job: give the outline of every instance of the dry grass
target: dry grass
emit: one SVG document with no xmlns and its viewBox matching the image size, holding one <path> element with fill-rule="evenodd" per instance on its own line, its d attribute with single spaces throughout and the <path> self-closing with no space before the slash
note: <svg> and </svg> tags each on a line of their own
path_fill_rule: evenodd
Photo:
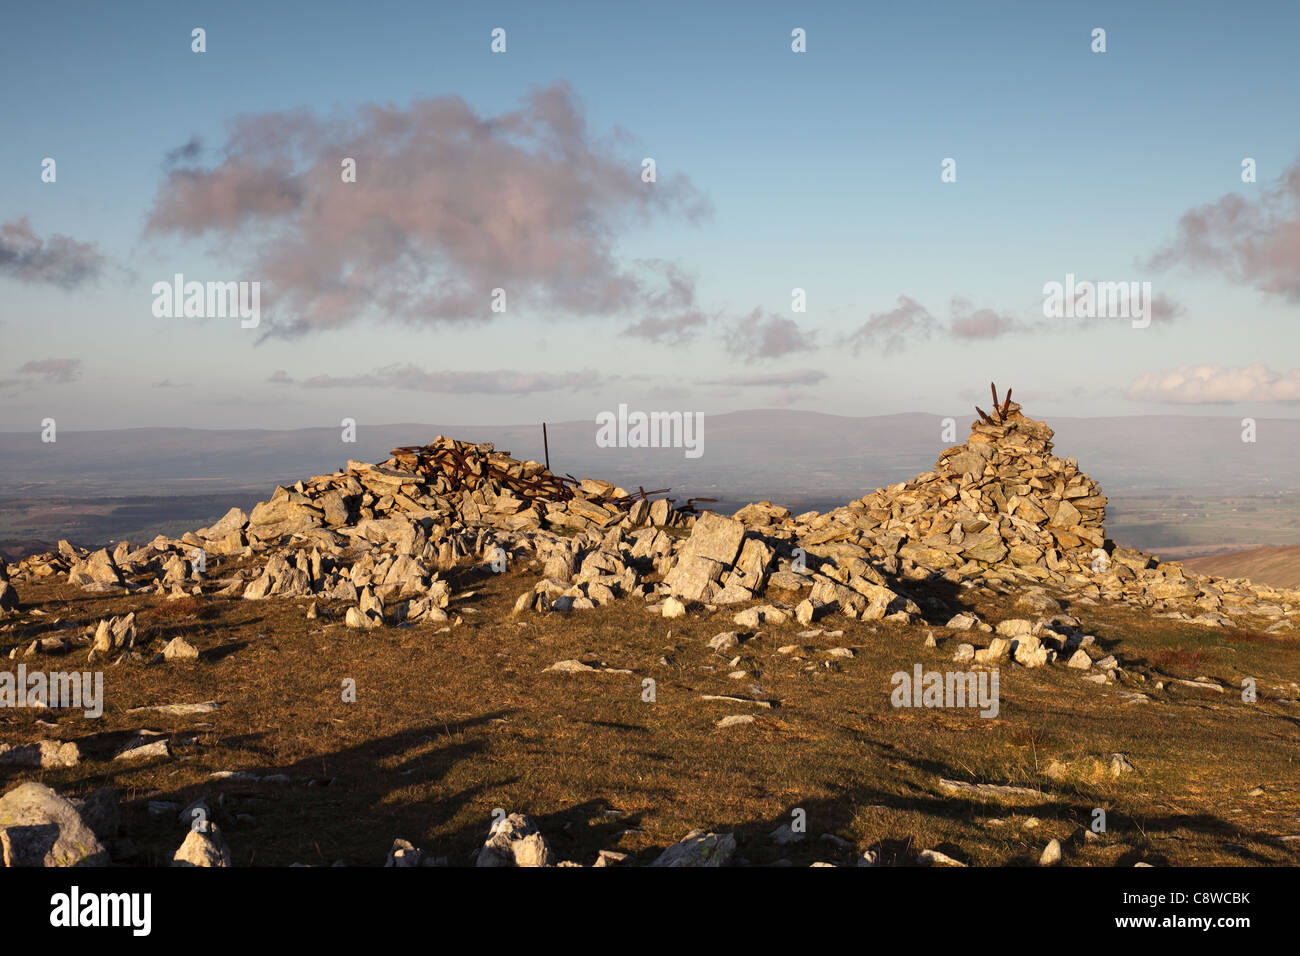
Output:
<svg viewBox="0 0 1300 956">
<path fill-rule="evenodd" d="M 174 815 L 150 816 L 147 801 L 210 799 L 239 864 L 379 864 L 396 836 L 462 864 L 482 842 L 495 808 L 533 813 L 562 858 L 590 864 L 600 848 L 620 848 L 644 863 L 695 826 L 735 831 L 748 861 L 852 862 L 854 852 L 817 838 L 829 832 L 900 864 L 927 847 L 982 866 L 1031 864 L 1050 837 L 1061 839 L 1070 865 L 1130 865 L 1138 860 L 1192 865 L 1300 863 L 1300 842 L 1278 839 L 1300 832 L 1299 706 L 1277 699 L 1300 675 L 1295 638 L 1259 640 L 1178 625 L 1123 608 L 1076 608 L 1104 647 L 1132 667 L 1132 686 L 1095 687 L 1064 667 L 1001 670 L 1001 713 L 986 720 L 975 711 L 894 709 L 889 675 L 915 664 L 944 671 L 961 636 L 933 627 L 940 647 L 922 646 L 927 629 L 826 620 L 844 636 L 798 639 L 796 626 L 766 628 L 721 659 L 704 645 L 716 632 L 735 629 L 728 611 L 665 622 L 634 601 L 570 615 L 509 617 L 514 597 L 535 578 L 513 572 L 477 582 L 475 596 L 452 604 L 461 621 L 444 634 L 427 625 L 358 632 L 341 626 L 342 608 L 322 605 L 326 618 L 305 620 L 307 601 L 107 598 L 60 585 L 23 586 L 20 593 L 49 612 L 0 635 L 0 645 L 23 645 L 57 618 L 80 626 L 134 607 L 149 642 L 145 658 L 178 633 L 204 650 L 200 662 L 108 667 L 104 718 L 62 713 L 56 730 L 41 728 L 32 710 L 0 711 L 0 740 L 77 739 L 147 727 L 171 733 L 175 759 L 130 767 L 96 756 L 63 771 L 0 771 L 3 787 L 33 777 L 72 794 L 109 784 L 123 791 L 125 831 L 141 850 L 137 863 L 165 864 L 185 833 Z M 1035 787 L 1043 796 L 1011 804 L 955 798 L 938 787 L 940 778 Z M 216 713 L 182 719 L 126 712 L 134 706 L 220 699 Z M 1193 670 L 1226 683 L 1229 692 L 1204 696 L 1154 681 Z M 788 849 L 766 839 L 797 808 L 807 814 L 809 838 Z M 569 657 L 634 673 L 557 675 L 542 669 Z M 770 709 L 702 701 L 700 694 L 752 695 L 751 684 L 780 705 Z M 288 784 L 211 781 L 221 769 L 290 775 Z M 1108 772 L 1111 752 L 1125 752 L 1138 770 L 1117 779 Z M 1233 690 L 1246 675 L 1259 681 L 1260 701 L 1246 705 Z M 992 620 L 1018 614 L 985 596 L 978 609 Z M 1085 839 L 1094 808 L 1107 811 L 1107 833 Z M 45 663 L 48 670 L 83 667 L 80 651 Z M 719 730 L 721 716 L 753 713 L 754 724 Z M 344 680 L 356 681 L 357 702 L 342 701 Z M 656 702 L 642 701 L 645 678 L 656 681 Z M 851 660 L 827 655 L 836 645 L 854 649 Z M 1147 692 L 1151 703 L 1127 703 L 1131 690 Z M 777 653 L 786 644 L 805 645 L 795 654 Z"/>
<path fill-rule="evenodd" d="M 1161 648 L 1148 655 L 1148 662 L 1153 666 L 1162 670 L 1170 670 L 1182 673 L 1199 668 L 1211 658 L 1204 650 L 1190 650 L 1179 648 Z"/>
</svg>

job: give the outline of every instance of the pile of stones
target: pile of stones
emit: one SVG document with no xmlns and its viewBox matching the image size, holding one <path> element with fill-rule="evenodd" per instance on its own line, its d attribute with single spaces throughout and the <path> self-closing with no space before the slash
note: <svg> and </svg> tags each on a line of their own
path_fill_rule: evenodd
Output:
<svg viewBox="0 0 1300 956">
<path fill-rule="evenodd" d="M 220 595 L 247 599 L 316 597 L 347 604 L 346 623 L 359 628 L 406 622 L 446 623 L 453 595 L 444 574 L 472 562 L 496 572 L 527 562 L 541 572 L 540 580 L 516 599 L 515 613 L 578 611 L 632 596 L 667 616 L 766 599 L 736 616 L 739 624 L 813 619 L 829 613 L 870 621 L 942 623 L 956 609 L 940 595 L 975 586 L 1056 594 L 1047 604 L 1123 601 L 1182 620 L 1223 627 L 1250 618 L 1279 631 L 1300 622 L 1300 592 L 1195 575 L 1143 553 L 1114 546 L 1104 535 L 1106 496 L 1073 459 L 1053 455 L 1051 428 L 1028 417 L 1009 398 L 972 424 L 968 442 L 942 451 L 933 471 L 879 490 L 830 512 L 796 514 L 766 501 L 747 505 L 730 517 L 685 509 L 593 479 L 559 479 L 538 462 L 517 460 L 487 444 L 439 438 L 429 445 L 395 449 L 393 457 L 377 465 L 352 460 L 341 470 L 280 487 L 248 513 L 234 507 L 216 523 L 175 539 L 161 536 L 139 548 L 126 544 L 90 552 L 60 541 L 59 550 L 0 568 L 0 610 L 11 614 L 19 605 L 14 583 L 60 575 L 88 590 Z M 101 654 L 123 648 L 122 622 L 111 622 L 94 642 Z"/>
</svg>

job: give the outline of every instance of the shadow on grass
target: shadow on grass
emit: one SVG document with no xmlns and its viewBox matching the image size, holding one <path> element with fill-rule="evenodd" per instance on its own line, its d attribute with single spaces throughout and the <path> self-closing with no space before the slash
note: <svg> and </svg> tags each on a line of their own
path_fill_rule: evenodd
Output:
<svg viewBox="0 0 1300 956">
<path fill-rule="evenodd" d="M 187 832 L 179 811 L 201 797 L 207 800 L 238 865 L 332 864 L 381 866 L 394 840 L 402 838 L 455 866 L 470 865 L 487 836 L 500 793 L 546 767 L 504 767 L 490 760 L 488 726 L 516 712 L 502 708 L 452 723 L 434 722 L 286 764 L 267 757 L 260 732 L 221 739 L 220 747 L 234 751 L 229 769 L 245 771 L 249 778 L 208 779 L 175 789 L 125 791 L 120 795 L 124 830 L 141 849 L 134 865 L 166 866 Z M 770 813 L 738 820 L 712 816 L 708 805 L 696 808 L 695 826 L 736 835 L 738 860 L 754 865 L 807 866 L 816 861 L 852 867 L 863 850 L 874 850 L 881 865 L 911 866 L 922 850 L 936 850 L 965 864 L 988 859 L 986 835 L 1002 846 L 999 866 L 1034 865 L 1050 831 L 1062 835 L 1066 863 L 1099 860 L 1092 851 L 1104 845 L 1085 838 L 1095 806 L 1108 807 L 1107 866 L 1170 862 L 1161 849 L 1194 835 L 1245 864 L 1275 865 L 1295 862 L 1295 851 L 1277 837 L 1206 812 L 1132 817 L 1084 783 L 1042 781 L 1040 793 L 1003 801 L 949 794 L 937 788 L 941 778 L 984 783 L 942 761 L 909 754 L 889 744 L 876 744 L 872 762 L 908 763 L 917 779 L 935 782 L 900 792 L 871 784 L 842 787 L 814 800 L 773 795 Z M 560 860 L 594 864 L 600 850 L 617 848 L 623 831 L 640 827 L 642 815 L 623 812 L 608 799 L 598 795 L 554 809 L 524 805 L 499 807 L 505 812 L 524 811 L 533 817 Z M 133 735 L 124 730 L 81 741 L 89 755 L 109 753 Z M 781 847 L 771 834 L 792 821 L 797 808 L 806 822 L 804 839 Z M 991 816 L 1042 818 L 1043 830 L 988 829 Z M 475 761 L 472 785 L 445 786 L 450 771 L 467 761 Z M 649 865 L 668 844 L 662 843 L 630 852 L 633 865 Z M 863 811 L 880 810 L 871 843 L 860 846 Z M 169 802 L 175 806 L 150 814 L 150 802 Z"/>
<path fill-rule="evenodd" d="M 408 839 L 419 847 L 424 836 L 445 824 L 468 804 L 482 800 L 483 792 L 512 782 L 510 777 L 486 779 L 474 786 L 431 799 L 413 794 L 419 788 L 438 784 L 457 763 L 479 757 L 487 745 L 476 733 L 490 722 L 510 715 L 511 710 L 498 710 L 458 722 L 428 724 L 290 764 L 249 764 L 238 768 L 256 778 L 288 776 L 288 783 L 251 779 L 211 780 L 169 791 L 122 797 L 125 831 L 142 839 L 153 835 L 160 846 L 180 843 L 186 833 L 174 813 L 149 816 L 149 801 L 167 801 L 183 807 L 204 797 L 235 852 L 235 865 L 259 864 L 286 865 L 292 862 L 328 864 L 339 858 L 351 865 L 380 865 L 395 838 Z M 429 849 L 465 856 L 484 840 L 492 816 L 486 812 L 481 828 L 463 828 L 450 840 L 452 846 Z M 260 733 L 222 740 L 222 746 L 254 751 Z M 168 861 L 155 852 L 135 862 L 165 866 Z M 425 752 L 429 743 L 441 740 L 450 741 Z"/>
</svg>

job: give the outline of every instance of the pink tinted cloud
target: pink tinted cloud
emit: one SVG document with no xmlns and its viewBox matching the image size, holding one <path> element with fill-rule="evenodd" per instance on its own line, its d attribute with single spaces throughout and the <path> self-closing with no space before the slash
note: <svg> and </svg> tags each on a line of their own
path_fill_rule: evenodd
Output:
<svg viewBox="0 0 1300 956">
<path fill-rule="evenodd" d="M 992 309 L 974 309 L 968 300 L 960 298 L 954 298 L 951 304 L 952 318 L 948 330 L 955 338 L 970 340 L 996 339 L 1005 335 L 1026 330 L 1029 326 L 1012 316 L 998 312 Z"/>
<path fill-rule="evenodd" d="M 899 352 L 918 341 L 940 334 L 965 342 L 992 341 L 1011 335 L 1028 335 L 1050 332 L 1060 327 L 1058 323 L 1022 319 L 1013 314 L 989 308 L 975 308 L 969 300 L 959 296 L 951 300 L 948 321 L 943 322 L 917 301 L 907 296 L 899 296 L 895 308 L 871 314 L 859 327 L 841 338 L 841 344 L 848 347 L 856 356 L 869 347 L 887 355 Z M 1156 323 L 1169 323 L 1186 312 L 1182 305 L 1163 295 L 1154 295 L 1150 304 L 1152 321 Z M 1085 319 L 1086 324 L 1110 322 L 1109 319 Z"/>
<path fill-rule="evenodd" d="M 44 240 L 34 232 L 27 217 L 0 224 L 0 275 L 7 275 L 24 282 L 50 284 L 66 289 L 72 289 L 99 276 L 105 261 L 93 243 L 79 242 L 67 236 L 54 234 Z"/>
<path fill-rule="evenodd" d="M 692 340 L 711 321 L 711 317 L 696 307 L 694 279 L 672 263 L 658 259 L 637 261 L 638 266 L 661 277 L 663 284 L 647 293 L 643 306 L 646 313 L 641 319 L 625 328 L 622 334 L 656 343 L 678 344 Z"/>
<path fill-rule="evenodd" d="M 939 325 L 927 309 L 909 297 L 900 296 L 894 309 L 872 314 L 861 326 L 846 337 L 845 342 L 856 356 L 869 347 L 878 347 L 886 354 L 902 351 L 913 338 L 928 338 Z"/>
<path fill-rule="evenodd" d="M 742 358 L 753 360 L 783 357 L 796 352 L 814 350 L 813 334 L 801 328 L 795 321 L 756 309 L 732 325 L 724 334 L 724 346 L 731 353 Z"/>
<path fill-rule="evenodd" d="M 64 358 L 56 359 L 49 359 L 28 361 L 18 368 L 18 374 L 40 379 L 47 383 L 56 384 L 65 384 L 73 382 L 80 377 L 83 363 L 81 359 Z"/>
<path fill-rule="evenodd" d="M 1176 266 L 1216 270 L 1232 280 L 1284 298 L 1291 302 L 1300 302 L 1300 166 L 1299 162 L 1286 169 L 1272 187 L 1242 186 L 1246 190 L 1260 189 L 1257 196 L 1226 195 L 1215 201 L 1189 210 L 1179 220 L 1176 239 L 1149 259 L 1149 267 L 1161 270 Z"/>
<path fill-rule="evenodd" d="M 560 83 L 530 92 L 517 110 L 484 117 L 456 96 L 414 100 L 406 107 L 370 105 L 326 120 L 304 110 L 244 116 L 234 122 L 217 166 L 172 170 L 157 195 L 145 229 L 149 234 L 203 236 L 252 248 L 247 277 L 262 281 L 277 335 L 340 327 L 372 315 L 418 324 L 490 319 L 493 289 L 505 289 L 507 309 L 662 318 L 695 311 L 694 282 L 660 262 L 623 262 L 615 254 L 619 237 L 657 215 L 692 223 L 710 214 L 710 206 L 685 176 L 677 174 L 642 183 L 639 153 L 625 155 L 613 144 L 592 135 L 569 86 Z M 343 158 L 356 160 L 356 182 L 342 182 Z"/>
</svg>

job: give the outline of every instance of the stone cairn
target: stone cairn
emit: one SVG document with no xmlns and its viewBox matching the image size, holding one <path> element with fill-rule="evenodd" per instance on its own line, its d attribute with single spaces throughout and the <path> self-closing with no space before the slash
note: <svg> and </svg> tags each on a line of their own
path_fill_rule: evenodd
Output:
<svg viewBox="0 0 1300 956">
<path fill-rule="evenodd" d="M 736 622 L 748 626 L 796 618 L 804 623 L 828 613 L 896 623 L 941 622 L 954 588 L 977 586 L 1054 593 L 1068 602 L 1121 601 L 1215 627 L 1257 618 L 1271 629 L 1293 628 L 1300 613 L 1300 592 L 1184 573 L 1181 565 L 1117 546 L 1104 537 L 1106 497 L 1074 460 L 1053 455 L 1052 430 L 994 391 L 993 412 L 978 409 L 967 443 L 943 450 L 933 471 L 879 490 L 829 512 L 796 514 L 766 501 L 747 505 L 731 517 L 694 510 L 695 498 L 680 506 L 654 492 L 617 488 L 607 481 L 556 476 L 538 462 L 517 460 L 487 443 L 467 443 L 440 436 L 428 445 L 401 447 L 379 465 L 350 460 L 342 470 L 281 487 L 247 514 L 235 507 L 217 522 L 176 539 L 161 536 L 139 548 L 124 543 L 89 553 L 61 541 L 58 552 L 20 560 L 6 571 L 4 613 L 21 613 L 14 585 L 58 574 L 86 589 L 236 597 L 314 597 L 348 604 L 347 623 L 364 628 L 392 622 L 445 622 L 452 593 L 442 574 L 469 562 L 497 572 L 528 562 L 542 577 L 516 600 L 515 612 L 576 611 L 632 596 L 670 617 L 701 605 L 712 608 L 766 599 L 771 603 L 741 610 Z M 94 643 L 106 654 L 131 646 L 112 621 Z"/>
<path fill-rule="evenodd" d="M 1008 564 L 1043 579 L 1060 572 L 1091 570 L 1106 542 L 1104 528 L 1106 498 L 1073 458 L 1061 459 L 1052 454 L 1052 428 L 1025 416 L 1008 392 L 1005 401 L 997 403 L 995 388 L 993 414 L 976 409 L 981 418 L 972 424 L 968 443 L 943 450 L 933 471 L 866 496 L 843 509 L 810 520 L 805 540 L 812 545 L 856 539 L 882 559 L 896 558 L 930 570 L 958 569 L 961 574 L 978 574 L 987 567 Z"/>
</svg>

